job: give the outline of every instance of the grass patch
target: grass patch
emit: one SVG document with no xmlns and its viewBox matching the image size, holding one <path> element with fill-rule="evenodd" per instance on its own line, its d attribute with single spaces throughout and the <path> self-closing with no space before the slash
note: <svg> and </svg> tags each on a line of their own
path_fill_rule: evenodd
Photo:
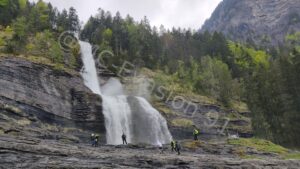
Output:
<svg viewBox="0 0 300 169">
<path fill-rule="evenodd" d="M 194 124 L 193 121 L 192 121 L 188 119 L 179 118 L 177 119 L 172 120 L 172 122 L 171 122 L 173 126 L 180 127 L 193 127 Z"/>
<path fill-rule="evenodd" d="M 233 149 L 232 153 L 238 156 L 243 159 L 263 159 L 260 157 L 258 157 L 254 155 L 248 155 L 246 149 L 246 147 L 238 147 L 234 149 Z"/>
<path fill-rule="evenodd" d="M 4 46 L 5 45 L 5 41 L 0 37 L 0 46 Z"/>
<path fill-rule="evenodd" d="M 31 123 L 31 121 L 27 119 L 23 118 L 25 119 L 17 120 L 16 122 L 17 124 L 23 126 L 30 125 Z"/>
<path fill-rule="evenodd" d="M 253 130 L 251 124 L 249 124 L 244 126 L 240 126 L 229 124 L 226 128 L 227 130 L 231 130 L 236 131 L 242 133 L 253 133 Z M 220 128 L 224 126 L 219 126 L 219 128 Z"/>
<path fill-rule="evenodd" d="M 33 55 L 24 57 L 26 59 L 34 63 L 46 65 L 50 66 L 54 68 L 54 70 L 62 71 L 71 73 L 75 73 L 70 69 L 66 68 L 63 64 L 55 63 L 54 63 L 49 59 L 45 57 L 31 56 Z"/>
<path fill-rule="evenodd" d="M 238 120 L 242 120 L 250 123 L 251 121 L 251 119 L 240 114 L 236 112 L 232 112 L 228 114 L 227 113 L 226 118 L 228 118 L 233 121 Z"/>
<path fill-rule="evenodd" d="M 65 67 L 65 65 L 61 63 L 54 63 L 49 59 L 45 57 L 39 56 L 27 55 L 29 56 L 19 55 L 13 55 L 13 57 L 24 59 L 33 63 L 38 64 L 45 65 L 53 68 L 53 70 L 58 71 L 65 72 L 72 75 L 78 75 L 80 74 L 76 71 L 72 69 Z M 6 54 L 0 53 L 0 57 L 4 57 L 11 56 L 11 54 Z"/>
<path fill-rule="evenodd" d="M 184 142 L 183 145 L 183 147 L 190 149 L 196 149 L 201 147 L 202 145 L 203 144 L 199 141 L 187 141 L 189 142 Z"/>
<path fill-rule="evenodd" d="M 160 112 L 164 113 L 166 115 L 176 115 L 176 112 L 173 111 L 164 104 L 163 102 L 155 101 L 153 104 L 154 107 Z"/>
<path fill-rule="evenodd" d="M 286 155 L 285 154 L 284 159 L 291 159 L 300 160 L 300 153 L 291 153 Z"/>
<path fill-rule="evenodd" d="M 63 133 L 68 133 L 79 132 L 83 132 L 83 130 L 82 129 L 72 128 L 64 128 L 62 129 Z"/>
<path fill-rule="evenodd" d="M 239 156 L 239 157 L 244 158 L 246 156 L 246 152 L 245 147 L 238 147 L 234 149 L 233 149 L 232 153 Z"/>
<path fill-rule="evenodd" d="M 175 113 L 171 110 L 168 108 L 164 106 L 159 107 L 157 109 L 161 112 L 165 113 L 166 114 L 170 114 L 174 115 L 177 113 Z"/>
<path fill-rule="evenodd" d="M 35 63 L 44 64 L 44 65 L 48 65 L 52 66 L 53 65 L 50 59 L 44 57 L 40 57 L 29 55 L 31 56 L 23 57 L 26 59 Z"/>
<path fill-rule="evenodd" d="M 247 104 L 242 102 L 232 101 L 232 107 L 233 109 L 238 111 L 239 112 L 249 112 L 249 109 Z"/>
<path fill-rule="evenodd" d="M 10 111 L 16 113 L 17 114 L 21 114 L 22 112 L 19 108 L 14 106 L 5 104 L 6 105 L 0 106 L 5 110 Z"/>
<path fill-rule="evenodd" d="M 286 154 L 288 151 L 289 150 L 281 146 L 275 144 L 269 141 L 261 139 L 253 138 L 248 139 L 242 138 L 240 139 L 232 139 L 228 140 L 228 143 L 232 145 L 236 145 L 248 147 L 255 148 L 256 150 L 265 152 L 281 154 Z"/>
<path fill-rule="evenodd" d="M 40 128 L 47 130 L 47 131 L 56 132 L 60 132 L 59 126 L 47 124 L 42 124 L 42 127 Z"/>
<path fill-rule="evenodd" d="M 250 159 L 248 160 L 255 159 L 264 160 L 264 158 L 255 156 L 256 155 L 245 155 L 241 157 L 241 158 L 245 159 Z"/>
</svg>

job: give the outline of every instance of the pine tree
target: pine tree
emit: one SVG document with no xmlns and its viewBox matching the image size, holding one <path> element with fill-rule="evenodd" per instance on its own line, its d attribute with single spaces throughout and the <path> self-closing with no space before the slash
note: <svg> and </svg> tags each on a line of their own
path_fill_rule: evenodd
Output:
<svg viewBox="0 0 300 169">
<path fill-rule="evenodd" d="M 79 19 L 75 8 L 71 7 L 69 10 L 68 19 L 68 30 L 75 32 L 76 32 L 80 30 Z"/>
</svg>

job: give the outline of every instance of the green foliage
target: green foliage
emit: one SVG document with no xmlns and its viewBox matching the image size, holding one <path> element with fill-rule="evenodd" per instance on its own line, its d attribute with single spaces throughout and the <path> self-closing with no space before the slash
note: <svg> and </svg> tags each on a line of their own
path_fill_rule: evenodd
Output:
<svg viewBox="0 0 300 169">
<path fill-rule="evenodd" d="M 293 34 L 288 34 L 286 37 L 286 42 L 290 43 L 289 44 L 289 48 L 294 48 L 294 50 L 297 50 L 295 51 L 300 52 L 300 32 L 297 32 Z"/>
<path fill-rule="evenodd" d="M 79 29 L 79 19 L 77 15 L 77 10 L 76 12 L 75 8 L 71 7 L 69 10 L 69 14 L 67 20 L 68 18 L 68 30 L 72 31 L 76 32 L 74 31 L 79 31 L 80 27 Z"/>
<path fill-rule="evenodd" d="M 288 154 L 285 156 L 283 157 L 286 159 L 291 159 L 300 160 L 300 153 L 292 153 Z"/>
<path fill-rule="evenodd" d="M 201 92 L 203 92 L 210 96 L 213 96 L 222 102 L 226 105 L 229 105 L 233 95 L 233 78 L 232 80 L 231 74 L 227 65 L 221 61 L 217 59 L 213 59 L 209 57 L 204 57 L 201 62 L 201 65 L 199 75 L 199 79 L 195 88 Z"/>
<path fill-rule="evenodd" d="M 186 141 L 183 143 L 183 147 L 190 149 L 193 149 L 194 150 L 202 147 L 206 145 L 200 141 Z"/>
<path fill-rule="evenodd" d="M 30 17 L 28 19 L 30 23 L 31 28 L 29 29 L 38 31 L 50 28 L 49 14 L 49 10 L 47 4 L 41 0 L 39 0 L 37 4 L 35 5 L 30 14 Z"/>
<path fill-rule="evenodd" d="M 15 39 L 21 42 L 24 42 L 25 41 L 27 37 L 27 33 L 29 30 L 28 31 L 28 26 L 26 22 L 27 22 L 25 17 L 19 17 L 21 18 L 17 18 L 16 21 L 14 21 L 12 26 L 15 33 Z"/>
<path fill-rule="evenodd" d="M 300 32 L 297 32 L 293 34 L 288 34 L 285 39 L 287 40 L 285 41 L 297 42 L 295 41 L 300 41 Z"/>
<path fill-rule="evenodd" d="M 79 31 L 79 21 L 76 10 L 70 7 L 69 12 L 65 10 L 61 13 L 55 8 L 41 0 L 36 3 L 32 3 L 26 0 L 12 0 L 8 1 L 0 0 L 0 24 L 6 26 L 5 34 L 1 31 L 0 35 L 1 51 L 8 53 L 32 55 L 50 59 L 51 63 L 60 65 L 56 67 L 64 67 L 63 63 L 70 68 L 77 68 L 78 64 L 78 59 L 80 47 L 75 47 L 70 54 L 65 54 L 61 49 L 57 41 L 59 34 L 56 32 L 71 31 Z M 64 56 L 68 56 L 65 59 Z M 43 60 L 42 58 L 37 60 Z"/>
<path fill-rule="evenodd" d="M 250 67 L 257 66 L 262 66 L 267 68 L 269 66 L 269 62 L 270 56 L 264 51 L 260 50 L 256 50 L 252 48 L 249 48 L 233 42 L 229 42 L 228 46 L 229 46 L 230 49 L 234 56 L 235 63 L 239 66 L 244 69 L 249 69 Z"/>
<path fill-rule="evenodd" d="M 48 57 L 52 62 L 57 63 L 62 63 L 63 61 L 63 54 L 58 43 L 53 37 L 53 35 L 50 31 L 46 30 L 47 31 L 41 32 L 36 34 L 35 38 L 32 41 L 34 42 L 31 44 L 27 45 L 27 47 L 29 54 L 37 55 L 45 57 Z"/>
<path fill-rule="evenodd" d="M 57 24 L 58 30 L 59 32 L 63 32 L 64 30 L 68 30 L 69 26 L 68 18 L 68 14 L 67 10 L 64 9 L 62 12 L 63 13 L 58 14 L 57 19 Z"/>
<path fill-rule="evenodd" d="M 37 33 L 33 41 L 34 45 L 36 48 L 37 52 L 39 52 L 38 55 L 47 56 L 47 52 L 50 47 L 51 47 L 51 42 L 49 42 L 53 40 L 52 37 L 52 33 L 50 31 L 46 30 L 47 31 Z"/>
<path fill-rule="evenodd" d="M 58 63 L 63 63 L 63 53 L 60 48 L 59 44 L 54 41 L 50 48 L 49 47 L 49 51 L 48 54 L 50 58 L 51 58 L 53 62 Z"/>
<path fill-rule="evenodd" d="M 285 154 L 289 151 L 287 149 L 281 146 L 275 144 L 269 141 L 255 138 L 245 139 L 246 138 L 242 138 L 240 139 L 229 139 L 228 142 L 229 144 L 242 146 L 254 148 L 258 150 L 259 151 L 267 152 L 272 153 Z"/>
<path fill-rule="evenodd" d="M 3 7 L 7 6 L 8 4 L 8 0 L 0 0 L 0 6 Z"/>
<path fill-rule="evenodd" d="M 27 0 L 19 0 L 19 5 L 21 10 L 25 10 L 25 9 L 27 5 Z"/>
<path fill-rule="evenodd" d="M 110 42 L 112 39 L 112 34 L 113 34 L 112 30 L 108 28 L 109 29 L 105 29 L 102 36 L 103 36 L 103 40 Z"/>
<path fill-rule="evenodd" d="M 5 48 L 7 44 L 7 41 L 11 40 L 13 36 L 14 33 L 11 28 L 8 27 L 4 30 L 0 30 L 0 47 Z M 1 50 L 3 50 L 2 48 Z"/>
<path fill-rule="evenodd" d="M 19 13 L 19 4 L 18 0 L 0 0 L 0 25 L 4 25 L 6 26 L 12 22 L 12 20 L 16 18 Z"/>
<path fill-rule="evenodd" d="M 69 64 L 71 68 L 76 69 L 74 68 L 78 68 L 79 65 L 80 66 L 78 63 L 80 63 L 77 61 L 81 59 L 80 51 L 81 53 L 80 49 L 80 45 L 78 44 L 72 48 L 72 51 L 70 55 L 70 59 L 69 60 L 70 64 Z M 79 67 L 79 69 L 80 68 L 82 67 Z"/>
<path fill-rule="evenodd" d="M 102 34 L 102 39 L 103 37 L 102 42 L 100 45 L 100 47 L 101 51 L 108 50 L 108 51 L 112 51 L 111 45 L 109 44 L 111 44 L 112 36 L 113 33 L 111 29 L 108 28 L 107 30 L 106 28 Z"/>
<path fill-rule="evenodd" d="M 162 70 L 151 71 L 150 69 L 146 69 L 144 68 L 141 73 L 146 76 L 153 79 L 156 85 L 158 86 L 162 86 L 167 91 L 165 92 L 170 92 L 174 94 L 175 95 L 179 95 L 184 97 L 189 100 L 196 100 L 204 104 L 216 104 L 216 100 L 210 97 L 205 96 L 198 94 L 191 89 L 185 87 L 184 82 L 181 81 L 176 75 L 177 74 L 171 75 L 167 74 L 161 71 Z M 166 113 L 170 112 L 166 109 Z M 159 108 L 160 110 L 160 106 L 155 106 Z M 161 110 L 165 113 L 164 109 Z M 171 112 L 169 113 L 173 113 L 175 112 Z M 168 98 L 171 99 L 173 98 Z"/>
<path fill-rule="evenodd" d="M 247 78 L 246 83 L 247 102 L 249 107 L 252 112 L 252 122 L 255 134 L 260 137 L 272 140 L 275 143 L 293 147 L 299 146 L 300 133 L 298 120 L 300 119 L 299 113 L 300 109 L 299 105 L 300 103 L 300 87 L 299 89 L 300 79 L 298 73 L 300 72 L 298 68 L 300 55 L 296 50 L 287 57 L 282 57 L 271 62 L 269 69 L 262 68 L 258 68 L 252 72 L 252 75 Z"/>
<path fill-rule="evenodd" d="M 180 118 L 182 119 L 175 119 L 171 121 L 173 122 L 171 122 L 173 126 L 180 127 L 193 127 L 194 124 L 193 121 L 189 120 L 190 119 L 186 119 Z"/>
<path fill-rule="evenodd" d="M 5 45 L 5 41 L 1 38 L 0 39 L 0 46 L 4 46 Z"/>
</svg>

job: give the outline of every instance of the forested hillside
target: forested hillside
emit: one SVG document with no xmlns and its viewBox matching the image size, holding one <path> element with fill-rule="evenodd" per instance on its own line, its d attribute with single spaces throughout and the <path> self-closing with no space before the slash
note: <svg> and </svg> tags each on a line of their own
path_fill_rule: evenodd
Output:
<svg viewBox="0 0 300 169">
<path fill-rule="evenodd" d="M 11 53 L 17 55 L 21 55 L 29 59 L 47 63 L 50 64 L 54 64 L 58 68 L 77 68 L 77 60 L 80 59 L 79 54 L 79 47 L 72 49 L 70 53 L 66 53 L 59 47 L 58 39 L 62 32 L 67 31 L 79 31 L 79 22 L 78 17 L 74 8 L 70 8 L 69 11 L 65 10 L 60 12 L 48 2 L 48 4 L 40 0 L 36 3 L 31 3 L 26 0 L 0 0 L 0 53 Z"/>
<path fill-rule="evenodd" d="M 286 43 L 284 47 L 276 47 L 272 50 L 256 50 L 250 46 L 233 42 L 228 40 L 220 33 L 215 32 L 211 34 L 207 32 L 201 33 L 189 30 L 179 29 L 166 30 L 162 25 L 160 28 L 152 27 L 146 17 L 138 22 L 128 15 L 124 18 L 118 13 L 114 16 L 109 12 L 99 9 L 98 14 L 90 18 L 88 22 L 85 26 L 81 34 L 81 38 L 89 40 L 93 44 L 99 46 L 101 50 L 111 50 L 116 56 L 111 58 L 105 63 L 112 63 L 116 65 L 121 65 L 124 60 L 129 61 L 133 63 L 147 67 L 153 70 L 159 70 L 171 77 L 172 81 L 180 84 L 180 91 L 184 92 L 189 91 L 217 99 L 221 103 L 227 107 L 232 107 L 234 102 L 242 101 L 247 103 L 252 113 L 253 126 L 256 136 L 266 138 L 285 145 L 294 146 L 299 146 L 299 126 L 300 96 L 299 86 L 300 82 L 299 71 L 299 33 L 286 35 Z"/>
</svg>

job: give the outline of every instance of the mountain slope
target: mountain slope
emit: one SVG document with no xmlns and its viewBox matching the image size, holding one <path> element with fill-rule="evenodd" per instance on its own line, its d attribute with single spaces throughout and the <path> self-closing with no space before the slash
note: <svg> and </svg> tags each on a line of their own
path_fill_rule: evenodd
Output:
<svg viewBox="0 0 300 169">
<path fill-rule="evenodd" d="M 228 37 L 233 40 L 244 42 L 254 42 L 255 44 L 266 45 L 277 45 L 283 42 L 286 34 L 296 31 L 300 31 L 300 0 L 223 0 L 216 9 L 209 20 L 206 21 L 202 28 L 202 31 L 206 31 L 213 32 L 215 31 L 224 33 Z"/>
</svg>

